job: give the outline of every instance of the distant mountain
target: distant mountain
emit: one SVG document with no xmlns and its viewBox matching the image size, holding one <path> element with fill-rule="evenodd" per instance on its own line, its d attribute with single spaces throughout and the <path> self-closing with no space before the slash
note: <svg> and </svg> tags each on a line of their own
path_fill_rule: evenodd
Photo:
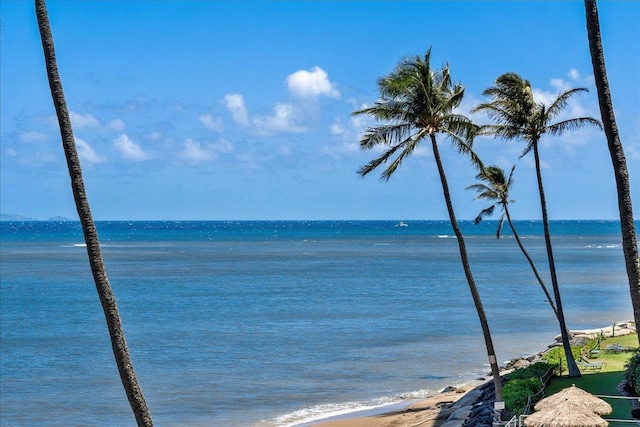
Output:
<svg viewBox="0 0 640 427">
<path fill-rule="evenodd" d="M 22 215 L 14 214 L 6 214 L 2 213 L 4 214 L 0 214 L 0 221 L 40 221 L 40 220 Z M 66 221 L 73 221 L 75 220 L 60 216 L 55 216 L 48 219 L 47 221 L 61 222 Z"/>
<path fill-rule="evenodd" d="M 35 221 L 35 219 L 33 218 L 15 214 L 0 214 L 0 221 Z"/>
</svg>

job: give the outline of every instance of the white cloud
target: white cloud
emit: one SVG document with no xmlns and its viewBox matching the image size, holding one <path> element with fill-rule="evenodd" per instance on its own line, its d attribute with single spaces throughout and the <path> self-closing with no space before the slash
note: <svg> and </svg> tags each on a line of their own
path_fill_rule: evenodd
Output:
<svg viewBox="0 0 640 427">
<path fill-rule="evenodd" d="M 106 159 L 102 156 L 98 155 L 92 147 L 85 141 L 79 138 L 75 138 L 75 142 L 80 159 L 89 163 L 103 163 Z"/>
<path fill-rule="evenodd" d="M 532 91 L 533 91 L 533 95 L 535 102 L 540 102 L 548 106 L 553 102 L 557 96 L 557 93 L 554 93 L 540 89 L 536 88 L 533 88 Z"/>
<path fill-rule="evenodd" d="M 301 70 L 295 72 L 287 77 L 286 82 L 290 91 L 297 96 L 306 97 L 313 97 L 323 95 L 336 98 L 340 97 L 340 92 L 336 89 L 334 84 L 329 81 L 328 75 L 324 70 L 317 66 L 315 66 L 311 71 Z"/>
<path fill-rule="evenodd" d="M 209 130 L 217 132 L 224 132 L 224 126 L 222 120 L 222 118 L 218 117 L 214 118 L 210 115 L 200 115 L 199 118 L 200 122 Z"/>
<path fill-rule="evenodd" d="M 218 152 L 223 153 L 228 153 L 233 152 L 235 148 L 233 144 L 227 140 L 223 139 L 222 139 L 217 142 L 217 143 L 212 145 L 212 149 Z"/>
<path fill-rule="evenodd" d="M 271 116 L 267 116 L 256 118 L 252 121 L 261 133 L 287 132 L 296 133 L 305 132 L 306 128 L 296 125 L 296 119 L 295 108 L 292 104 L 277 103 L 274 107 L 274 114 Z"/>
<path fill-rule="evenodd" d="M 183 146 L 183 150 L 181 154 L 183 158 L 189 161 L 193 162 L 197 162 L 214 160 L 216 156 L 211 150 L 207 149 L 201 147 L 200 143 L 189 138 L 184 142 Z"/>
<path fill-rule="evenodd" d="M 337 118 L 335 122 L 330 126 L 330 133 L 333 135 L 344 135 L 346 131 L 343 125 L 341 118 Z"/>
<path fill-rule="evenodd" d="M 577 69 L 570 69 L 568 73 L 568 76 L 573 80 L 579 80 L 581 76 Z"/>
<path fill-rule="evenodd" d="M 566 81 L 564 79 L 558 78 L 552 78 L 550 81 L 550 85 L 554 88 L 559 92 L 565 91 L 571 89 L 571 85 Z"/>
<path fill-rule="evenodd" d="M 225 139 L 221 139 L 215 143 L 202 144 L 189 138 L 183 142 L 183 148 L 180 154 L 182 158 L 190 162 L 196 163 L 206 161 L 211 161 L 216 159 L 219 153 L 225 154 L 233 152 L 235 148 L 233 144 Z"/>
<path fill-rule="evenodd" d="M 100 127 L 100 122 L 91 114 L 86 114 L 84 115 L 70 111 L 69 115 L 72 123 L 73 127 L 78 129 L 90 127 Z"/>
<path fill-rule="evenodd" d="M 124 121 L 120 119 L 113 119 L 115 120 L 111 120 L 107 125 L 107 129 L 113 130 L 117 132 L 122 132 L 124 131 L 126 126 Z"/>
<path fill-rule="evenodd" d="M 239 124 L 245 126 L 249 124 L 248 113 L 244 101 L 243 96 L 239 94 L 226 94 L 225 97 L 226 106 L 228 110 L 231 114 L 234 121 Z"/>
<path fill-rule="evenodd" d="M 29 131 L 21 134 L 20 135 L 20 139 L 21 141 L 30 143 L 33 142 L 46 142 L 48 139 L 47 135 L 43 133 L 36 131 Z"/>
<path fill-rule="evenodd" d="M 335 159 L 339 159 L 345 155 L 351 155 L 359 151 L 359 144 L 352 142 L 344 142 L 339 144 L 330 146 L 328 145 L 323 146 L 321 150 L 325 154 Z"/>
<path fill-rule="evenodd" d="M 114 145 L 117 150 L 121 152 L 122 157 L 128 160 L 138 161 L 142 161 L 146 160 L 150 158 L 149 154 L 143 151 L 141 147 L 130 139 L 126 134 L 120 134 L 117 138 L 113 140 Z"/>
<path fill-rule="evenodd" d="M 150 134 L 149 134 L 147 138 L 156 141 L 154 140 L 158 140 L 162 137 L 162 133 L 158 131 L 154 131 Z"/>
</svg>

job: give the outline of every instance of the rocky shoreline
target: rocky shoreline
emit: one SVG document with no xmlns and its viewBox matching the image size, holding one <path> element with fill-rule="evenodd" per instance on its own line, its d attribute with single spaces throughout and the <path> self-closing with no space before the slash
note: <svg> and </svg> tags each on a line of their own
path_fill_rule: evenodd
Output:
<svg viewBox="0 0 640 427">
<path fill-rule="evenodd" d="M 476 392 L 477 397 L 473 403 L 466 408 L 469 410 L 469 416 L 465 419 L 463 423 L 459 423 L 455 420 L 450 420 L 439 427 L 463 427 L 467 426 L 488 427 L 492 426 L 495 398 L 495 393 L 492 379 L 468 393 Z M 636 329 L 633 321 L 623 321 L 604 328 L 584 330 L 579 330 L 571 331 L 573 337 L 571 341 L 572 345 L 583 345 L 587 339 L 596 339 L 600 336 L 608 338 L 618 336 L 623 336 L 636 333 Z M 549 345 L 547 349 L 528 357 L 514 359 L 507 363 L 505 367 L 501 368 L 501 375 L 506 374 L 516 369 L 525 368 L 534 363 L 541 361 L 544 354 L 551 349 L 562 345 L 561 340 L 561 335 L 557 335 L 553 343 Z"/>
<path fill-rule="evenodd" d="M 431 397 L 400 411 L 385 414 L 362 418 L 345 419 L 318 424 L 315 427 L 381 427 L 385 426 L 402 427 L 492 427 L 494 416 L 495 393 L 493 381 L 489 373 L 486 378 L 478 378 L 483 383 L 470 389 L 463 387 L 448 387 L 435 396 Z M 573 337 L 571 343 L 579 346 L 589 339 L 596 339 L 600 336 L 607 337 L 622 336 L 637 333 L 633 321 L 623 321 L 607 327 L 587 330 L 577 330 L 571 331 Z M 544 350 L 528 357 L 513 359 L 500 369 L 501 375 L 505 375 L 516 369 L 524 368 L 541 360 L 544 354 L 551 349 L 561 345 L 561 339 L 559 334 L 554 341 Z"/>
</svg>

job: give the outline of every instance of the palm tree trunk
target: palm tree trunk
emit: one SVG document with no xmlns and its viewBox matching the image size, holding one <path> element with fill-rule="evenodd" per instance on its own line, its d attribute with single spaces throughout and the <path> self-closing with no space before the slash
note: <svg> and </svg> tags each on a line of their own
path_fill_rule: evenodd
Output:
<svg viewBox="0 0 640 427">
<path fill-rule="evenodd" d="M 562 339 L 562 342 L 567 360 L 568 368 L 570 377 L 580 377 L 581 375 L 573 356 L 571 349 L 570 343 L 563 311 L 560 293 L 557 278 L 551 242 L 545 197 L 542 179 L 539 154 L 537 141 L 532 144 L 534 153 L 536 172 L 542 212 L 545 241 L 554 295 L 557 309 Z"/>
<path fill-rule="evenodd" d="M 507 206 L 503 205 L 508 222 L 517 243 L 523 254 L 527 260 L 537 280 L 546 296 L 547 299 L 556 317 L 559 321 L 558 311 L 552 297 L 542 279 L 532 259 L 524 247 L 512 221 Z M 568 329 L 567 332 L 570 338 L 572 335 Z"/>
<path fill-rule="evenodd" d="M 624 258 L 627 272 L 635 323 L 640 326 L 640 262 L 630 192 L 629 176 L 622 144 L 619 135 L 616 123 L 606 71 L 596 0 L 585 0 L 586 19 L 589 44 L 602 121 L 611 158 L 616 182 Z"/>
<path fill-rule="evenodd" d="M 496 402 L 502 402 L 502 385 L 491 335 L 487 319 L 480 296 L 471 271 L 465 244 L 464 238 L 459 228 L 455 215 L 451 199 L 445 172 L 440 157 L 435 135 L 430 134 L 433 150 L 442 186 L 446 204 L 452 228 L 456 236 L 464 271 L 479 318 L 484 337 L 486 347 L 490 366 L 493 377 L 496 397 Z"/>
<path fill-rule="evenodd" d="M 70 119 L 57 66 L 53 40 L 44 0 L 35 0 L 36 13 L 42 42 L 50 88 L 59 124 L 65 156 L 67 161 L 74 199 L 84 234 L 90 265 L 97 291 L 102 305 L 111 339 L 112 347 L 116 362 L 125 391 L 135 416 L 138 426 L 149 426 L 153 425 L 142 391 L 135 376 L 115 299 L 109 283 L 101 253 L 97 232 L 93 220 L 84 186 L 81 167 L 76 148 Z"/>
</svg>

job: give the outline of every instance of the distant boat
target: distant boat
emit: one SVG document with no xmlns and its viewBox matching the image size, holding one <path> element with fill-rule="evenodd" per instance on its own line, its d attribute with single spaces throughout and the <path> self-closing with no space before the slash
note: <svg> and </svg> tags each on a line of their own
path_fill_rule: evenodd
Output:
<svg viewBox="0 0 640 427">
<path fill-rule="evenodd" d="M 408 224 L 402 221 L 399 221 L 396 225 L 396 227 L 408 227 Z"/>
</svg>

